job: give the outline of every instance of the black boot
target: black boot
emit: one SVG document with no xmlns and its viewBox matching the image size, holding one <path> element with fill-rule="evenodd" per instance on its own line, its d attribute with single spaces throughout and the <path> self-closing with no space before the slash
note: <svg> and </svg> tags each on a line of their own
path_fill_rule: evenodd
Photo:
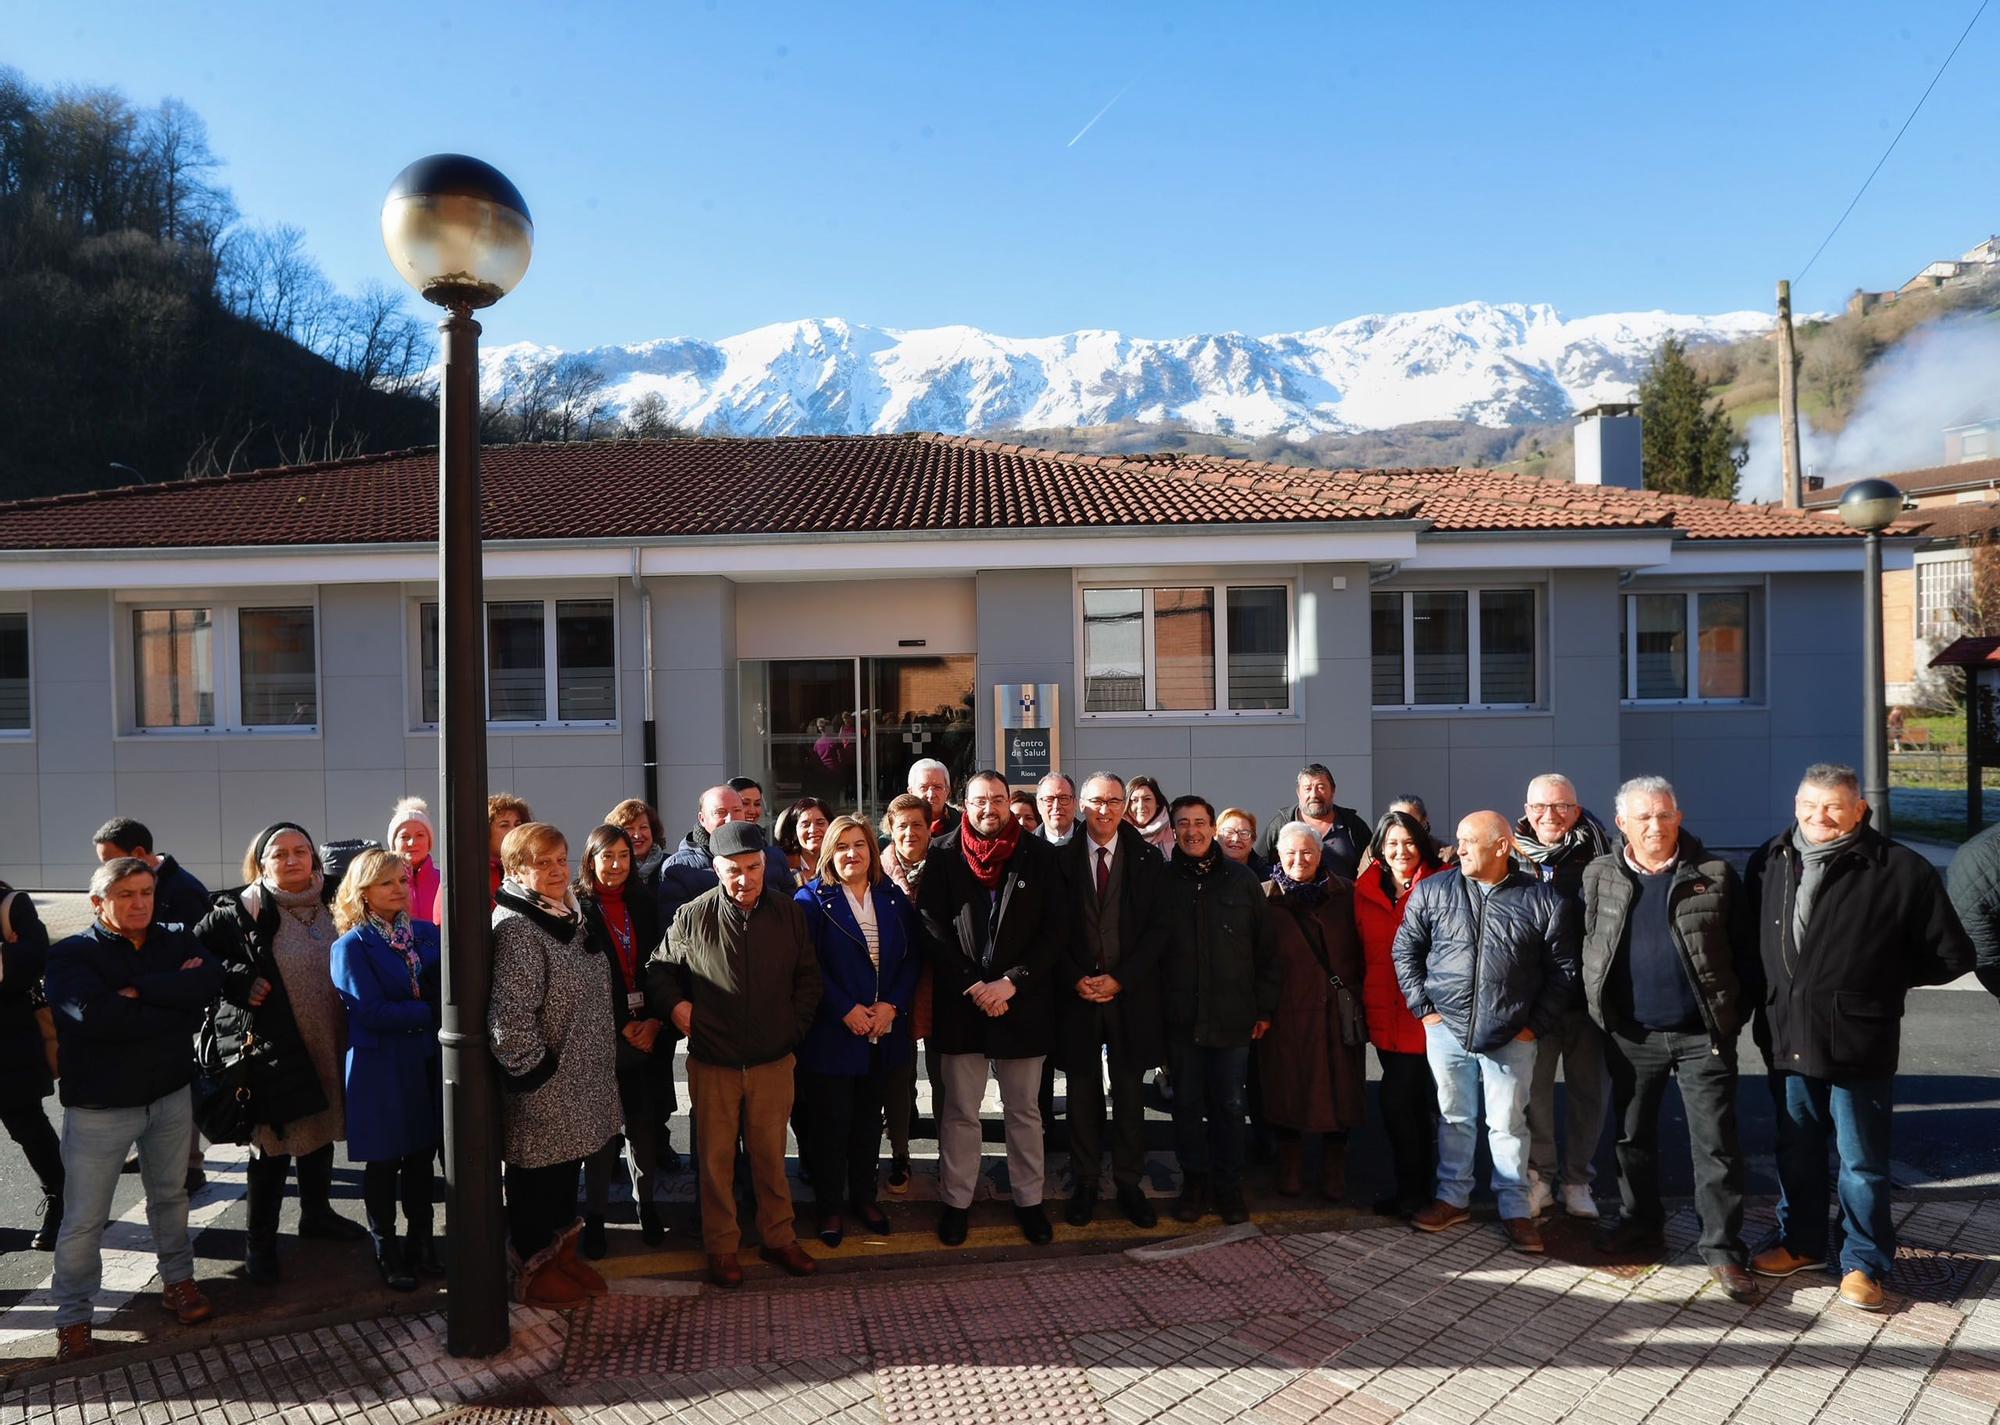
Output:
<svg viewBox="0 0 2000 1425">
<path fill-rule="evenodd" d="M 415 1291 L 418 1279 L 408 1260 L 404 1244 L 399 1241 L 392 1231 L 373 1234 L 375 1256 L 379 1271 L 385 1284 L 392 1290 L 400 1292 Z"/>
<path fill-rule="evenodd" d="M 44 1184 L 43 1190 L 44 1196 L 41 1205 L 41 1225 L 31 1239 L 30 1245 L 33 1250 L 52 1251 L 59 1236 L 64 1213 L 63 1188 L 58 1184 L 52 1188 Z"/>
<path fill-rule="evenodd" d="M 1200 1220 L 1205 1211 L 1208 1194 L 1208 1182 L 1205 1174 L 1185 1173 L 1182 1186 L 1173 1208 L 1173 1214 L 1176 1220 L 1185 1223 L 1192 1223 Z"/>
<path fill-rule="evenodd" d="M 361 1224 L 339 1214 L 332 1206 L 331 1197 L 333 1162 L 333 1145 L 329 1144 L 314 1152 L 299 1156 L 296 1163 L 301 1211 L 299 1233 L 300 1237 L 340 1241 L 354 1241 L 370 1236 L 369 1230 Z"/>
<path fill-rule="evenodd" d="M 276 1240 L 286 1180 L 290 1169 L 290 1158 L 282 1156 L 268 1157 L 254 1150 L 246 1165 L 248 1218 L 244 1261 L 246 1279 L 257 1285 L 275 1285 L 279 1279 Z"/>
</svg>

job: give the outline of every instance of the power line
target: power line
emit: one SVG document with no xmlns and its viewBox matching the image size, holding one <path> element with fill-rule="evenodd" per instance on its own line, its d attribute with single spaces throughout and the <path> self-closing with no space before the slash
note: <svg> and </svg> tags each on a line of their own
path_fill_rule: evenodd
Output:
<svg viewBox="0 0 2000 1425">
<path fill-rule="evenodd" d="M 1839 218 L 1794 280 L 1801 282 L 1857 205 L 1916 117 L 1990 2 L 1983 0 L 1910 113 Z"/>
</svg>

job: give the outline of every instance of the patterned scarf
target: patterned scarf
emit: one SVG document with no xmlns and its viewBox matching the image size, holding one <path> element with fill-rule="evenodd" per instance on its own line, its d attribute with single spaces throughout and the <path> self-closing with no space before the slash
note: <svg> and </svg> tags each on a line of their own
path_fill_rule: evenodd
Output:
<svg viewBox="0 0 2000 1425">
<path fill-rule="evenodd" d="M 502 883 L 501 890 L 561 923 L 574 924 L 581 919 L 581 911 L 573 892 L 566 887 L 564 900 L 556 901 L 509 876 Z"/>
<path fill-rule="evenodd" d="M 1281 865 L 1273 865 L 1270 878 L 1277 886 L 1280 893 L 1302 909 L 1308 911 L 1315 909 L 1324 901 L 1330 889 L 1329 874 L 1322 860 L 1315 880 L 1305 883 L 1297 882 L 1287 875 Z"/>
<path fill-rule="evenodd" d="M 403 957 L 409 975 L 413 998 L 421 999 L 421 983 L 422 959 L 415 942 L 413 919 L 407 910 L 398 912 L 392 922 L 386 921 L 370 909 L 366 914 L 367 924 Z"/>
</svg>

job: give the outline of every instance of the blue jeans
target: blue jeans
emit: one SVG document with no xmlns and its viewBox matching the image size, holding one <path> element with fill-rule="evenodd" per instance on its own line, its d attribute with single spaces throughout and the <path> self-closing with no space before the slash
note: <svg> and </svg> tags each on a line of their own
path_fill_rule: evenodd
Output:
<svg viewBox="0 0 2000 1425">
<path fill-rule="evenodd" d="M 189 1089 L 183 1088 L 141 1107 L 107 1109 L 67 1108 L 63 1117 L 62 1152 L 65 1170 L 63 1225 L 54 1251 L 52 1296 L 56 1303 L 55 1324 L 59 1327 L 91 1322 L 94 1297 L 101 1284 L 101 1242 L 127 1152 L 137 1143 L 148 1218 L 162 1282 L 170 1284 L 194 1278 L 194 1261 L 188 1229 L 188 1200 L 185 1184 L 194 1126 Z"/>
<path fill-rule="evenodd" d="M 1837 1081 L 1779 1073 L 1775 1083 L 1782 1091 L 1777 1119 L 1777 1164 L 1781 1190 L 1777 1221 L 1784 1246 L 1799 1256 L 1823 1260 L 1828 1256 L 1827 1155 L 1830 1142 L 1837 1148 L 1839 1163 L 1837 1188 L 1842 1236 L 1840 1263 L 1843 1272 L 1859 1270 L 1881 1283 L 1889 1275 L 1896 1248 L 1892 1213 L 1890 1169 L 1893 1078 Z"/>
<path fill-rule="evenodd" d="M 1527 1163 L 1530 1147 L 1527 1113 L 1536 1056 L 1536 1043 L 1516 1039 L 1485 1053 L 1468 1052 L 1448 1027 L 1441 1023 L 1426 1026 L 1426 1052 L 1436 1082 L 1439 1114 L 1437 1198 L 1455 1207 L 1467 1207 L 1473 1190 L 1478 1121 L 1483 1093 L 1494 1189 L 1502 1219 L 1529 1217 Z"/>
<path fill-rule="evenodd" d="M 1246 1079 L 1250 1046 L 1220 1047 L 1197 1045 L 1191 1038 L 1175 1033 L 1169 1044 L 1174 1094 L 1172 1113 L 1176 1151 L 1183 1176 L 1206 1175 L 1215 1190 L 1240 1188 L 1245 1156 Z"/>
</svg>

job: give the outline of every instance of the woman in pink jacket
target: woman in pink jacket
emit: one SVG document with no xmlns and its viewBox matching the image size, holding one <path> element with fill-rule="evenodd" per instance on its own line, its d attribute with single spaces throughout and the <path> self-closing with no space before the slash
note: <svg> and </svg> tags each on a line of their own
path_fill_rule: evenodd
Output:
<svg viewBox="0 0 2000 1425">
<path fill-rule="evenodd" d="M 440 923 L 441 873 L 432 855 L 434 831 L 427 804 L 422 798 L 409 797 L 397 802 L 385 838 L 385 845 L 409 866 L 411 881 L 409 912 L 412 919 L 436 925 Z"/>
</svg>

